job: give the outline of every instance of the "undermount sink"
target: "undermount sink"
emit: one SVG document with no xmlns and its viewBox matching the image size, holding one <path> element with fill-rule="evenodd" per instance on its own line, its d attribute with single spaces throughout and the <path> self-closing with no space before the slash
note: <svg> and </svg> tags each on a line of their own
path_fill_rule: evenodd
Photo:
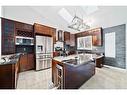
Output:
<svg viewBox="0 0 127 95">
<path fill-rule="evenodd" d="M 64 60 L 61 62 L 67 63 L 73 65 L 77 65 L 78 63 L 76 59 L 67 59 L 69 60 Z"/>
</svg>

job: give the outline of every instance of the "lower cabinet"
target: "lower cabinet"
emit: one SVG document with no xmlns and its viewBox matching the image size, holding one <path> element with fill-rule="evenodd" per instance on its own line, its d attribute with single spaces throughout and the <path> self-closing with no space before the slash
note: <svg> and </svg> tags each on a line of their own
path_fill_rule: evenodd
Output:
<svg viewBox="0 0 127 95">
<path fill-rule="evenodd" d="M 104 61 L 104 56 L 100 56 L 99 58 L 95 58 L 96 67 L 101 68 L 103 67 Z"/>
<path fill-rule="evenodd" d="M 17 86 L 17 82 L 19 70 L 19 61 L 15 62 L 17 63 L 13 63 L 0 65 L 0 89 L 15 89 Z"/>
<path fill-rule="evenodd" d="M 26 71 L 32 69 L 34 69 L 34 54 L 23 54 L 25 55 L 21 55 L 20 62 L 20 72 Z"/>
</svg>

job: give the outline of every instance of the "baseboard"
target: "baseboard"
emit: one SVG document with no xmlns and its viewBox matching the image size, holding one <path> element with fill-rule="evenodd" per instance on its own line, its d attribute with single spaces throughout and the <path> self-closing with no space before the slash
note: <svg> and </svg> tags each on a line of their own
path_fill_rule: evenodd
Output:
<svg viewBox="0 0 127 95">
<path fill-rule="evenodd" d="M 123 72 L 127 72 L 127 69 L 124 69 L 120 68 L 107 65 L 104 65 L 104 67 L 110 68 L 116 70 L 122 71 Z"/>
</svg>

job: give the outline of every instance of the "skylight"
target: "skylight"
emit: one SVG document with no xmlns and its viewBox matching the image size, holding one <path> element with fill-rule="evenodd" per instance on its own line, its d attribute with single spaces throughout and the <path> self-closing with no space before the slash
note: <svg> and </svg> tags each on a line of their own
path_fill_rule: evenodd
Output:
<svg viewBox="0 0 127 95">
<path fill-rule="evenodd" d="M 89 14 L 96 12 L 99 8 L 96 6 L 82 6 L 83 9 L 87 15 L 91 15 Z"/>
<path fill-rule="evenodd" d="M 69 12 L 64 8 L 62 8 L 58 13 L 63 19 L 69 23 L 72 21 L 73 17 L 74 16 L 71 16 Z"/>
</svg>

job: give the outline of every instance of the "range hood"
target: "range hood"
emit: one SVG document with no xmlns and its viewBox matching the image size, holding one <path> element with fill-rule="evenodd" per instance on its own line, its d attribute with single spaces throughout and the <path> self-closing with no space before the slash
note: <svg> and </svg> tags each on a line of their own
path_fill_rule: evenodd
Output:
<svg viewBox="0 0 127 95">
<path fill-rule="evenodd" d="M 64 35 L 63 30 L 58 30 L 57 33 L 57 41 L 62 42 L 64 41 Z"/>
</svg>

